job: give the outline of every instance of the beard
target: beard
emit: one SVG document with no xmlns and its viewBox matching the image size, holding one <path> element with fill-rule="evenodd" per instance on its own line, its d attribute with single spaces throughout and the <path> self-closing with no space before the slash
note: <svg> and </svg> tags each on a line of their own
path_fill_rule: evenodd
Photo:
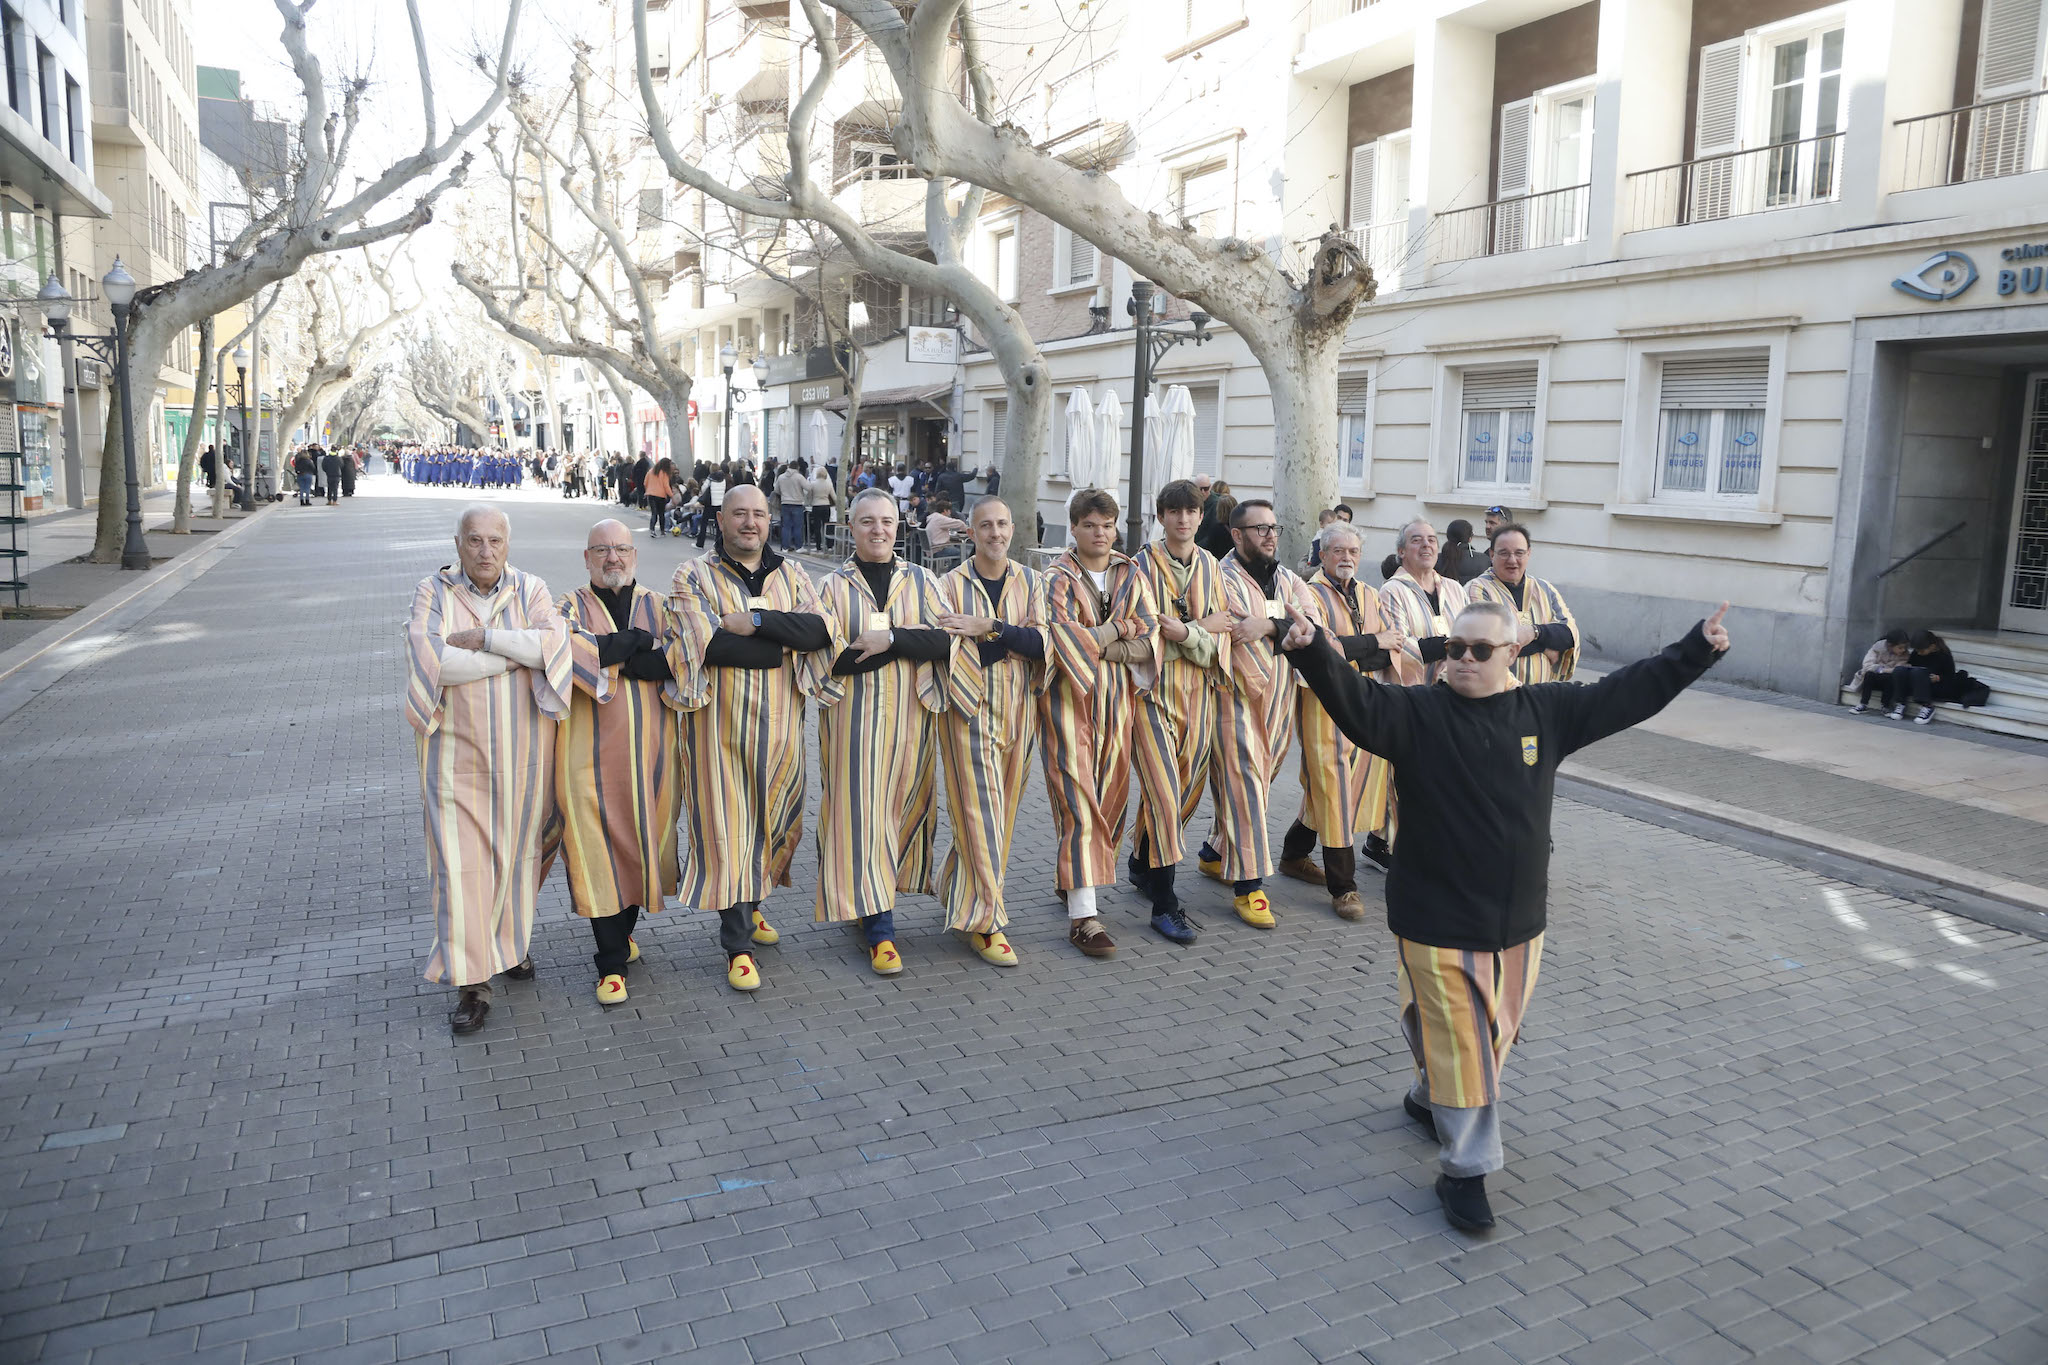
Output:
<svg viewBox="0 0 2048 1365">
<path fill-rule="evenodd" d="M 600 571 L 594 578 L 597 585 L 611 591 L 619 590 L 632 581 L 632 574 L 626 569 Z"/>
<path fill-rule="evenodd" d="M 1277 557 L 1254 544 L 1248 543 L 1236 550 L 1237 558 L 1249 569 L 1262 573 L 1271 569 L 1277 562 Z"/>
</svg>

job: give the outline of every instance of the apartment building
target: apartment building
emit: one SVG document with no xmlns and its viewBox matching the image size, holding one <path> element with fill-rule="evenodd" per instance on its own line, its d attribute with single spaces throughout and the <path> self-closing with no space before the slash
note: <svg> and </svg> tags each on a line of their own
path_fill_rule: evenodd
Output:
<svg viewBox="0 0 2048 1365">
<path fill-rule="evenodd" d="M 0 0 L 0 60 L 6 75 L 5 103 L 0 106 L 0 291 L 15 299 L 31 299 L 53 272 L 81 297 L 89 279 L 75 255 L 66 255 L 67 224 L 106 218 L 112 205 L 93 183 L 94 133 L 84 114 L 91 83 L 79 0 Z M 81 506 L 89 485 L 75 451 L 67 453 L 62 431 L 64 379 L 55 341 L 43 337 L 38 314 L 13 307 L 0 316 L 0 400 L 11 404 L 19 450 L 25 455 L 26 497 L 32 507 Z"/>
<path fill-rule="evenodd" d="M 1725 677 L 1825 697 L 1883 626 L 1936 627 L 1999 693 L 1992 725 L 2048 735 L 2048 488 L 2048 125 L 2042 108 L 2048 5 L 2030 0 L 1312 0 L 1296 7 L 1193 0 L 1180 26 L 1148 20 L 1094 42 L 1100 65 L 1041 81 L 1042 144 L 1066 156 L 1102 156 L 1138 203 L 1295 260 L 1326 224 L 1342 224 L 1376 267 L 1381 294 L 1355 317 L 1340 367 L 1337 484 L 1377 547 L 1414 515 L 1444 522 L 1504 502 L 1533 527 L 1540 572 L 1563 585 L 1598 651 L 1619 658 L 1657 647 L 1725 595 L 1744 640 Z M 981 270 L 1020 300 L 1061 386 L 1130 401 L 1129 272 L 1029 211 L 992 203 L 980 241 Z M 1161 372 L 1195 397 L 1198 465 L 1246 493 L 1270 490 L 1271 415 L 1262 373 L 1227 331 L 1207 347 L 1176 347 Z M 1001 445 L 1001 381 L 985 358 L 967 365 L 964 444 L 978 461 Z M 1057 429 L 1039 502 L 1051 526 L 1067 490 Z"/>
<path fill-rule="evenodd" d="M 192 265 L 195 239 L 203 250 L 206 232 L 197 190 L 200 171 L 198 97 L 189 0 L 110 0 L 91 6 L 83 21 L 91 65 L 90 102 L 95 181 L 113 204 L 112 216 L 93 225 L 89 277 L 96 282 L 118 256 L 141 286 L 181 276 Z M 138 461 L 145 484 L 171 478 L 191 411 L 195 332 L 176 341 L 152 370 L 146 360 L 132 370 Z M 102 426 L 87 424 L 87 461 L 96 465 Z M 94 311 L 93 325 L 110 331 L 112 318 L 103 304 Z"/>
</svg>

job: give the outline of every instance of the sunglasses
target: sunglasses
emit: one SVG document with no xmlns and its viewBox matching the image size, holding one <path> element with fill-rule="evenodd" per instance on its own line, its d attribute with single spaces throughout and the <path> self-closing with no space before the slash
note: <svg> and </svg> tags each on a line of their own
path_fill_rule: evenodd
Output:
<svg viewBox="0 0 2048 1365">
<path fill-rule="evenodd" d="M 1508 650 L 1512 646 L 1487 642 L 1468 642 L 1453 638 L 1445 641 L 1445 653 L 1451 660 L 1463 660 L 1469 652 L 1473 659 L 1482 663 L 1489 661 L 1496 650 Z"/>
</svg>

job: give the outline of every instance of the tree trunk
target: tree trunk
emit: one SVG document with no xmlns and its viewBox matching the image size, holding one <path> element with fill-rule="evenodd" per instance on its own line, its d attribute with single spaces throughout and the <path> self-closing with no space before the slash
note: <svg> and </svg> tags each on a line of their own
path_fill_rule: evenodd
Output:
<svg viewBox="0 0 2048 1365">
<path fill-rule="evenodd" d="M 215 371 L 214 384 L 216 478 L 212 499 L 212 516 L 217 521 L 224 519 L 229 479 L 227 468 L 228 442 L 228 426 L 224 379 L 227 356 L 216 352 L 214 358 Z"/>
<path fill-rule="evenodd" d="M 1037 517 L 1044 456 L 1048 447 L 1053 387 L 1042 363 L 1036 361 L 1017 370 L 1004 366 L 1008 399 L 1006 449 L 997 453 L 1002 493 L 1015 521 L 1011 555 L 1018 562 L 1031 563 L 1029 551 L 1037 546 Z"/>
<path fill-rule="evenodd" d="M 214 318 L 210 316 L 200 324 L 197 359 L 192 387 L 193 399 L 190 418 L 179 460 L 171 530 L 173 534 L 190 534 L 188 503 L 197 456 L 205 424 L 203 419 L 213 354 Z M 216 479 L 218 483 L 219 456 L 216 452 Z"/>
<path fill-rule="evenodd" d="M 1279 561 L 1290 565 L 1301 561 L 1315 532 L 1320 512 L 1336 503 L 1338 424 L 1336 370 L 1344 327 L 1299 327 L 1280 337 L 1247 339 L 1268 380 L 1274 421 L 1272 478 L 1276 519 L 1280 528 Z"/>
</svg>

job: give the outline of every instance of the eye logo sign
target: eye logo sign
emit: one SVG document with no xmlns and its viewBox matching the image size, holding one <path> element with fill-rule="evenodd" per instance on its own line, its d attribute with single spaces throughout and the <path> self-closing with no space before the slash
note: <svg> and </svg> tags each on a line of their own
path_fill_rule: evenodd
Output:
<svg viewBox="0 0 2048 1365">
<path fill-rule="evenodd" d="M 1951 250 L 1938 252 L 1930 256 L 1914 271 L 1894 279 L 1892 284 L 1895 289 L 1922 300 L 1940 302 L 1954 299 L 1971 287 L 1978 278 L 1978 271 L 1971 259 L 1963 253 Z"/>
</svg>

